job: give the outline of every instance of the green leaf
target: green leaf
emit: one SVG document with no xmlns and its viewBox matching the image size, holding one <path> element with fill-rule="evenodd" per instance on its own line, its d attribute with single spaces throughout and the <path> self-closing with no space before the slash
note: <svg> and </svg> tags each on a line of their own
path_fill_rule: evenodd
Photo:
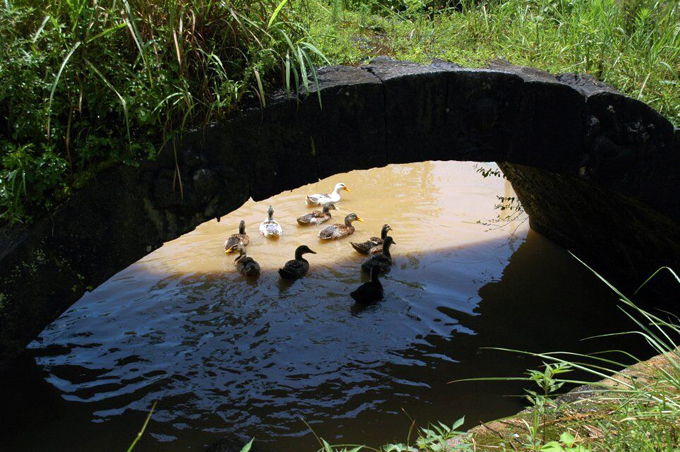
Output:
<svg viewBox="0 0 680 452">
<path fill-rule="evenodd" d="M 558 442 L 554 441 L 551 441 L 546 444 L 539 450 L 542 452 L 565 452 L 563 448 Z"/>
<path fill-rule="evenodd" d="M 249 452 L 251 448 L 254 441 L 254 438 L 253 438 L 239 451 L 242 452 Z"/>
<path fill-rule="evenodd" d="M 566 445 L 568 447 L 572 447 L 575 441 L 575 438 L 569 432 L 565 432 L 560 435 L 560 441 Z"/>
<path fill-rule="evenodd" d="M 288 2 L 288 0 L 282 0 L 274 11 L 268 23 L 268 27 L 272 27 L 271 26 L 282 9 Z"/>
</svg>

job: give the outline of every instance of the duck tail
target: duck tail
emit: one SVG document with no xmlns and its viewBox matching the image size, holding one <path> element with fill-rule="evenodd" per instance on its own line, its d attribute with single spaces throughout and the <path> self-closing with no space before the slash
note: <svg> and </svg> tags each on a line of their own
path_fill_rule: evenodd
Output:
<svg viewBox="0 0 680 452">
<path fill-rule="evenodd" d="M 281 278 L 286 279 L 294 279 L 295 275 L 291 272 L 285 268 L 282 268 L 278 270 L 278 272 Z"/>
<path fill-rule="evenodd" d="M 361 254 L 368 254 L 366 249 L 364 248 L 362 243 L 360 243 L 350 242 L 351 246 L 358 252 Z"/>
<path fill-rule="evenodd" d="M 259 276 L 260 272 L 260 268 L 258 267 L 253 267 L 255 266 L 248 268 L 246 271 L 246 276 L 251 277 Z"/>
<path fill-rule="evenodd" d="M 354 290 L 356 291 L 351 292 L 350 295 L 355 301 L 356 302 L 360 303 L 360 297 L 358 295 L 358 290 Z"/>
</svg>

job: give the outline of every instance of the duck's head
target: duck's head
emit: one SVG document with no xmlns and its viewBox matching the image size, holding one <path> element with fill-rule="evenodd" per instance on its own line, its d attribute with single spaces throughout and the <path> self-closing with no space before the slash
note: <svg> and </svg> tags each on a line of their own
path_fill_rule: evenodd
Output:
<svg viewBox="0 0 680 452">
<path fill-rule="evenodd" d="M 239 224 L 239 233 L 242 234 L 246 234 L 245 227 L 245 221 L 243 220 L 241 220 Z"/>
<path fill-rule="evenodd" d="M 363 222 L 364 220 L 362 219 L 354 213 L 349 213 L 345 218 L 345 225 L 347 226 L 351 226 L 351 223 L 354 221 L 358 221 Z"/>
<path fill-rule="evenodd" d="M 273 217 L 274 210 L 272 205 L 270 205 L 267 211 L 268 214 L 268 218 L 271 220 Z"/>
<path fill-rule="evenodd" d="M 242 258 L 242 257 L 246 257 L 246 252 L 245 247 L 239 244 L 237 244 L 230 248 L 228 252 L 232 253 L 234 252 L 238 252 L 239 254 L 234 261 L 235 262 Z"/>
<path fill-rule="evenodd" d="M 383 246 L 383 250 L 389 250 L 390 246 L 395 245 L 396 245 L 396 243 L 392 237 L 388 236 L 387 236 L 384 241 Z"/>
<path fill-rule="evenodd" d="M 339 210 L 334 203 L 328 202 L 326 203 L 324 203 L 323 206 L 322 211 L 325 213 L 329 213 L 330 210 Z"/>
<path fill-rule="evenodd" d="M 300 259 L 304 254 L 318 254 L 312 250 L 307 246 L 306 245 L 302 245 L 297 248 L 295 254 L 296 259 Z"/>
<path fill-rule="evenodd" d="M 384 224 L 381 230 L 381 237 L 384 241 L 387 236 L 388 231 L 392 231 L 392 228 L 388 225 L 390 224 Z"/>
<path fill-rule="evenodd" d="M 339 183 L 335 185 L 334 192 L 339 192 L 340 190 L 344 190 L 348 192 L 350 192 L 350 189 L 343 183 Z"/>
</svg>

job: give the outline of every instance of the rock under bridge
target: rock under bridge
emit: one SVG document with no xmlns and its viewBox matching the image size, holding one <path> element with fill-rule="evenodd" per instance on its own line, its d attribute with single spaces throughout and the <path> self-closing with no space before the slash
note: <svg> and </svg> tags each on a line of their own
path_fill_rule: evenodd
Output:
<svg viewBox="0 0 680 452">
<path fill-rule="evenodd" d="M 426 66 L 380 58 L 362 67 L 328 67 L 319 71 L 319 88 L 304 98 L 271 98 L 265 108 L 243 111 L 229 120 L 189 134 L 177 146 L 138 168 L 118 166 L 101 173 L 49 215 L 35 222 L 30 228 L 5 230 L 0 240 L 0 366 L 7 365 L 42 330 L 85 293 L 166 242 L 194 229 L 200 223 L 238 209 L 249 197 L 260 200 L 340 172 L 425 160 L 496 161 L 513 185 L 534 229 L 581 257 L 605 276 L 629 286 L 637 283 L 661 265 L 678 265 L 680 250 L 680 132 L 652 108 L 586 76 L 554 75 L 497 61 L 488 69 L 467 69 L 440 61 Z"/>
</svg>

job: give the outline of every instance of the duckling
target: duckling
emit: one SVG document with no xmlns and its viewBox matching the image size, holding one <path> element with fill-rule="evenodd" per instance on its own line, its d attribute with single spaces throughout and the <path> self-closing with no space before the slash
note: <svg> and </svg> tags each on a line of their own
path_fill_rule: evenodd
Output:
<svg viewBox="0 0 680 452">
<path fill-rule="evenodd" d="M 239 231 L 237 234 L 233 234 L 225 241 L 224 246 L 225 252 L 228 254 L 235 252 L 234 246 L 238 245 L 247 246 L 249 242 L 249 238 L 245 230 L 245 221 L 241 219 L 239 226 Z"/>
<path fill-rule="evenodd" d="M 308 205 L 322 205 L 328 202 L 336 203 L 340 201 L 340 195 L 338 191 L 343 190 L 350 192 L 349 188 L 343 183 L 336 184 L 332 193 L 330 194 L 318 194 L 310 195 L 306 197 L 306 201 Z"/>
<path fill-rule="evenodd" d="M 370 274 L 373 267 L 378 267 L 380 275 L 388 272 L 392 265 L 392 258 L 389 250 L 391 245 L 395 245 L 393 238 L 387 235 L 383 244 L 383 249 L 381 254 L 377 254 L 368 259 L 362 264 L 361 268 Z"/>
<path fill-rule="evenodd" d="M 329 202 L 323 204 L 323 211 L 316 211 L 302 216 L 297 219 L 298 224 L 303 225 L 312 225 L 321 224 L 331 219 L 331 215 L 330 210 L 340 210 L 333 203 Z"/>
<path fill-rule="evenodd" d="M 383 287 L 378 277 L 380 272 L 379 266 L 372 266 L 370 273 L 371 278 L 370 282 L 364 283 L 349 295 L 359 304 L 366 305 L 374 303 L 381 300 L 383 297 Z"/>
<path fill-rule="evenodd" d="M 239 256 L 235 260 L 236 267 L 239 272 L 245 277 L 259 277 L 261 270 L 259 264 L 251 258 L 247 256 L 246 251 L 244 246 L 238 244 L 233 247 L 234 251 L 239 251 Z"/>
<path fill-rule="evenodd" d="M 350 235 L 354 233 L 355 229 L 352 225 L 352 221 L 358 221 L 362 222 L 365 221 L 353 213 L 351 213 L 345 217 L 345 225 L 337 224 L 327 227 L 319 232 L 318 237 L 324 240 L 336 239 Z"/>
<path fill-rule="evenodd" d="M 308 253 L 317 254 L 304 244 L 296 249 L 295 254 L 295 259 L 287 262 L 278 272 L 281 278 L 291 280 L 298 279 L 306 275 L 309 269 L 309 262 L 301 256 Z"/>
<path fill-rule="evenodd" d="M 382 245 L 384 241 L 387 236 L 388 231 L 392 230 L 388 224 L 385 224 L 381 230 L 381 237 L 371 237 L 368 241 L 360 243 L 350 242 L 351 246 L 358 252 L 361 254 L 377 254 L 382 252 Z"/>
<path fill-rule="evenodd" d="M 259 228 L 261 234 L 266 237 L 280 237 L 282 234 L 282 228 L 278 222 L 273 219 L 273 215 L 274 211 L 273 207 L 270 205 L 267 211 L 268 215 L 268 218 L 262 222 Z"/>
</svg>

